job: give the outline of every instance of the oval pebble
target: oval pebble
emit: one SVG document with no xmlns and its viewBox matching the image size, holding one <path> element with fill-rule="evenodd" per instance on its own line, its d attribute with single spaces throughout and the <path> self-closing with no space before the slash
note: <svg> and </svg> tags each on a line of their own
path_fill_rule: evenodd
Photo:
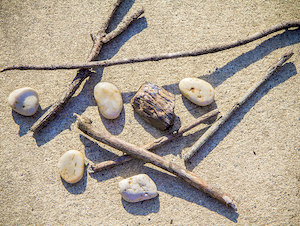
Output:
<svg viewBox="0 0 300 226">
<path fill-rule="evenodd" d="M 84 157 L 82 153 L 76 150 L 69 150 L 62 155 L 59 160 L 58 165 L 59 172 L 62 178 L 67 182 L 73 184 L 78 182 L 82 179 L 84 172 Z"/>
<path fill-rule="evenodd" d="M 133 176 L 129 178 L 123 180 L 119 182 L 119 191 L 125 201 L 129 202 L 137 202 L 146 200 L 151 199 L 157 196 L 158 195 L 156 186 L 152 179 L 149 176 L 145 174 L 138 174 L 140 175 Z"/>
<path fill-rule="evenodd" d="M 24 116 L 31 116 L 35 114 L 37 112 L 39 104 L 39 100 L 37 92 L 33 89 L 29 87 L 25 87 L 23 88 L 17 89 L 10 93 L 8 98 L 8 102 L 11 108 L 16 112 Z"/>
<path fill-rule="evenodd" d="M 108 119 L 113 119 L 117 118 L 120 114 L 123 106 L 123 102 L 121 94 L 118 88 L 114 85 L 110 83 L 106 82 L 99 82 L 94 88 L 94 96 L 100 111 L 100 112 L 103 116 L 104 117 Z"/>
<path fill-rule="evenodd" d="M 196 78 L 186 78 L 181 80 L 179 84 L 179 88 L 182 94 L 188 99 L 195 104 L 201 106 L 206 106 L 210 104 L 214 101 L 215 92 L 213 87 L 207 82 L 203 80 Z"/>
</svg>

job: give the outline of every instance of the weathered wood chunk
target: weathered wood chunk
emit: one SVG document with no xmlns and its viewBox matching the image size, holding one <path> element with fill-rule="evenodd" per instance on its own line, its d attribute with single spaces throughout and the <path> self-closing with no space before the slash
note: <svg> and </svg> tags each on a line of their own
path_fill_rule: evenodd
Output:
<svg viewBox="0 0 300 226">
<path fill-rule="evenodd" d="M 147 122 L 159 129 L 164 130 L 169 129 L 173 125 L 175 116 L 174 112 L 175 104 L 175 96 L 161 87 L 151 83 L 145 83 L 140 87 L 138 91 L 135 95 L 131 100 L 131 104 L 136 112 Z"/>
</svg>

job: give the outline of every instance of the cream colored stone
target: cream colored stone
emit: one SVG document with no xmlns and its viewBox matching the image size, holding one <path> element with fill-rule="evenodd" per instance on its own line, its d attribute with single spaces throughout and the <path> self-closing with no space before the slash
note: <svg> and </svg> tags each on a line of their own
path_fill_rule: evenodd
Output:
<svg viewBox="0 0 300 226">
<path fill-rule="evenodd" d="M 123 198 L 125 200 L 129 202 L 137 202 L 154 198 L 158 195 L 156 186 L 152 179 L 147 175 L 145 174 L 140 174 L 123 180 L 119 182 L 119 191 Z"/>
<path fill-rule="evenodd" d="M 195 104 L 201 106 L 206 106 L 210 104 L 214 101 L 215 92 L 213 87 L 207 82 L 203 80 L 196 78 L 186 78 L 181 80 L 179 84 L 179 88 L 182 94 L 188 99 Z"/>
<path fill-rule="evenodd" d="M 23 88 L 17 89 L 10 93 L 9 97 L 8 98 L 8 102 L 11 108 L 18 113 L 25 116 L 30 116 L 34 115 L 37 111 L 39 106 L 39 100 L 37 92 L 33 89 L 29 87 L 25 87 Z"/>
<path fill-rule="evenodd" d="M 72 184 L 75 183 L 79 182 L 82 178 L 84 173 L 84 157 L 82 153 L 76 150 L 69 150 L 62 155 L 59 160 L 58 165 L 59 172 L 62 178 L 67 182 Z"/>
<path fill-rule="evenodd" d="M 94 96 L 95 98 L 101 114 L 106 118 L 109 119 L 113 119 L 117 118 L 120 114 L 123 107 L 123 102 L 121 94 L 118 88 L 114 85 L 110 83 L 106 82 L 100 82 L 95 86 L 94 91 Z"/>
</svg>

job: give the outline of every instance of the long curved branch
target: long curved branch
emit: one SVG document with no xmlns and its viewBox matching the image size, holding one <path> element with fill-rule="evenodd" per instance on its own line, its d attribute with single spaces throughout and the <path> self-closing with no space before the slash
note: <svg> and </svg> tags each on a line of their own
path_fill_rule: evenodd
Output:
<svg viewBox="0 0 300 226">
<path fill-rule="evenodd" d="M 244 39 L 239 40 L 225 44 L 221 44 L 203 48 L 191 51 L 187 51 L 161 54 L 148 56 L 135 57 L 133 58 L 111 60 L 97 61 L 83 63 L 71 64 L 49 65 L 15 65 L 6 67 L 0 70 L 2 72 L 12 70 L 48 70 L 71 69 L 86 69 L 100 67 L 105 67 L 117 65 L 142 62 L 151 61 L 157 61 L 167 59 L 172 59 L 176 58 L 187 57 L 198 56 L 206 54 L 213 53 L 225 50 L 244 45 L 264 37 L 272 33 L 282 30 L 293 28 L 300 28 L 300 21 L 292 21 L 280 24 L 279 24 L 248 37 Z"/>
</svg>

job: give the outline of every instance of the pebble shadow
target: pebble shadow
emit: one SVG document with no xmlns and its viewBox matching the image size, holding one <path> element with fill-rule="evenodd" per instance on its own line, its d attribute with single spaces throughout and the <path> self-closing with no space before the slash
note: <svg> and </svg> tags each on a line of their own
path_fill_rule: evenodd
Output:
<svg viewBox="0 0 300 226">
<path fill-rule="evenodd" d="M 32 116 L 24 116 L 19 114 L 12 110 L 12 117 L 15 123 L 19 125 L 19 131 L 18 133 L 20 137 L 21 137 L 29 132 L 31 127 L 34 123 L 43 113 L 47 111 L 49 107 L 43 110 L 42 111 L 41 106 L 38 107 L 37 113 Z"/>
<path fill-rule="evenodd" d="M 160 204 L 159 195 L 158 196 L 152 199 L 139 202 L 135 203 L 131 203 L 126 201 L 123 199 L 122 200 L 122 204 L 125 210 L 129 213 L 135 215 L 143 215 L 143 216 L 147 215 L 151 213 L 158 213 L 160 208 Z"/>
<path fill-rule="evenodd" d="M 83 178 L 78 182 L 74 184 L 72 184 L 68 183 L 61 178 L 62 183 L 67 191 L 72 194 L 74 194 L 76 195 L 84 193 L 85 189 L 86 191 L 87 181 L 87 169 L 85 166 Z"/>
<path fill-rule="evenodd" d="M 122 109 L 122 110 L 118 118 L 114 119 L 106 119 L 100 112 L 99 107 L 98 109 L 99 117 L 100 117 L 103 124 L 108 132 L 109 132 L 113 135 L 118 135 L 123 131 L 125 124 L 125 114 L 124 105 Z"/>
<path fill-rule="evenodd" d="M 239 216 L 237 212 L 227 207 L 223 204 L 216 200 L 210 197 L 203 192 L 198 190 L 195 188 L 189 185 L 185 182 L 176 177 L 156 170 L 145 166 L 145 173 L 153 179 L 157 186 L 158 192 L 163 192 L 172 196 L 171 199 L 177 197 L 175 198 L 183 199 L 189 202 L 194 203 L 217 213 L 225 217 L 235 223 L 236 223 Z M 181 210 L 184 211 L 189 211 L 185 210 Z"/>
</svg>

